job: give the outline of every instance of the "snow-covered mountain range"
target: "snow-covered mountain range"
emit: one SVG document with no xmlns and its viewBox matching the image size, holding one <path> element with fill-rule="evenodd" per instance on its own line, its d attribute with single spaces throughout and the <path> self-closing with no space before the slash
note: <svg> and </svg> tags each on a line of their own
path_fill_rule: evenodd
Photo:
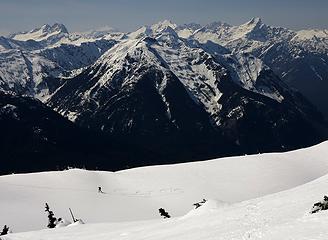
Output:
<svg viewBox="0 0 328 240">
<path fill-rule="evenodd" d="M 167 20 L 150 26 L 144 26 L 131 33 L 122 33 L 110 28 L 80 33 L 69 33 L 63 24 L 46 25 L 28 32 L 17 33 L 0 39 L 0 87 L 5 91 L 37 98 L 68 119 L 83 128 L 113 137 L 129 144 L 144 148 L 154 154 L 153 164 L 203 159 L 221 156 L 269 151 L 279 151 L 308 146 L 327 139 L 327 124 L 316 108 L 300 94 L 289 87 L 302 83 L 312 85 L 305 90 L 313 91 L 312 87 L 319 88 L 314 96 L 324 98 L 320 93 L 325 88 L 326 80 L 320 69 L 326 72 L 327 44 L 326 31 L 313 30 L 296 32 L 266 25 L 259 18 L 255 18 L 239 26 L 231 26 L 225 23 L 217 22 L 202 26 L 198 24 L 188 24 L 179 26 Z M 137 162 L 129 161 L 119 167 L 144 165 Z M 305 75 L 302 63 L 310 67 L 312 75 Z M 321 101 L 315 105 L 320 108 L 328 101 Z M 315 82 L 314 76 L 321 78 L 318 86 Z M 304 92 L 306 96 L 315 103 L 311 97 Z M 286 76 L 292 76 L 292 80 L 288 80 Z"/>
<path fill-rule="evenodd" d="M 295 31 L 279 27 L 274 27 L 267 25 L 259 18 L 253 18 L 248 22 L 239 26 L 231 26 L 228 24 L 219 22 L 200 27 L 196 25 L 188 28 L 189 32 L 187 34 L 185 28 L 177 28 L 180 36 L 197 40 L 203 43 L 210 41 L 217 43 L 229 49 L 234 52 L 245 52 L 250 53 L 264 62 L 268 66 L 284 81 L 290 86 L 298 90 L 310 100 L 328 117 L 328 106 L 326 97 L 326 93 L 328 89 L 328 30 L 320 30 L 314 29 Z"/>
<path fill-rule="evenodd" d="M 105 27 L 85 32 L 77 32 L 69 33 L 64 25 L 56 23 L 52 25 L 46 24 L 39 28 L 26 32 L 15 33 L 0 39 L 0 50 L 18 49 L 28 55 L 32 52 L 50 60 L 47 75 L 58 75 L 56 71 L 52 74 L 55 63 L 65 70 L 73 70 L 93 64 L 102 54 L 117 42 L 127 38 L 135 38 L 140 34 L 154 30 L 159 31 L 166 27 L 170 27 L 182 38 L 196 40 L 204 44 L 216 43 L 228 49 L 234 53 L 249 53 L 260 59 L 268 66 L 283 80 L 290 86 L 301 92 L 327 116 L 328 112 L 324 97 L 327 90 L 328 74 L 327 66 L 328 42 L 328 30 L 322 30 L 314 29 L 295 31 L 284 28 L 266 25 L 260 18 L 253 18 L 248 22 L 239 26 L 234 26 L 221 22 L 214 22 L 203 26 L 195 23 L 178 25 L 166 20 L 148 27 L 143 27 L 132 33 L 122 33 L 110 27 Z M 17 52 L 11 52 L 16 60 L 10 61 L 7 52 L 5 56 L 10 65 L 1 67 L 7 76 L 13 74 L 10 66 L 23 61 L 16 58 Z M 13 76 L 6 81 L 13 82 Z M 40 78 L 36 77 L 35 82 L 40 82 Z M 50 93 L 36 94 L 40 96 Z M 36 66 L 31 69 L 41 67 Z"/>
<path fill-rule="evenodd" d="M 51 26 L 46 24 L 39 28 L 26 32 L 12 34 L 7 37 L 0 37 L 0 85 L 3 90 L 10 90 L 20 94 L 35 97 L 44 101 L 52 92 L 60 86 L 59 78 L 67 77 L 68 71 L 73 71 L 82 68 L 91 64 L 99 58 L 102 54 L 116 43 L 115 36 L 119 37 L 120 34 L 115 32 L 111 35 L 109 30 L 102 34 L 97 35 L 91 32 L 70 34 L 64 25 L 60 24 L 55 24 Z M 48 77 L 59 79 L 48 83 Z"/>
</svg>

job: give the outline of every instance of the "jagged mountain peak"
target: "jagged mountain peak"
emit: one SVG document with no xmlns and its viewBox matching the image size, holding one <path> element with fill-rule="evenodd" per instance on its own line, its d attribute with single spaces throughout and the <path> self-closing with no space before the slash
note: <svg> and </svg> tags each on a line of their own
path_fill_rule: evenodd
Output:
<svg viewBox="0 0 328 240">
<path fill-rule="evenodd" d="M 62 24 L 58 23 L 54 23 L 53 25 L 45 24 L 43 26 L 39 27 L 27 32 L 23 32 L 11 34 L 9 37 L 14 40 L 24 41 L 31 40 L 38 41 L 38 42 L 42 41 L 46 41 L 51 38 L 51 39 L 56 38 L 60 38 L 63 36 L 68 34 L 68 31 L 66 27 Z"/>
<path fill-rule="evenodd" d="M 255 18 L 253 18 L 249 21 L 242 25 L 233 27 L 231 30 L 233 38 L 233 39 L 244 38 L 251 38 L 262 39 L 266 39 L 267 31 L 267 26 L 262 22 L 261 18 L 257 17 Z"/>
<path fill-rule="evenodd" d="M 174 29 L 178 26 L 176 24 L 169 20 L 164 20 L 162 21 L 161 21 L 152 25 L 151 28 L 154 31 L 160 31 L 165 28 L 170 27 L 173 29 Z"/>
<path fill-rule="evenodd" d="M 143 26 L 139 28 L 135 31 L 131 32 L 127 35 L 129 37 L 127 38 L 133 39 L 140 38 L 150 35 L 152 31 L 149 26 Z"/>
<path fill-rule="evenodd" d="M 254 17 L 245 24 L 250 25 L 259 25 L 263 24 L 263 22 L 261 18 L 259 17 Z"/>
<path fill-rule="evenodd" d="M 60 23 L 55 23 L 50 27 L 50 31 L 52 32 L 57 31 L 59 32 L 68 34 L 69 33 L 65 25 Z"/>
<path fill-rule="evenodd" d="M 41 29 L 43 31 L 49 31 L 51 27 L 49 24 L 45 24 L 40 27 L 32 29 L 30 32 L 35 32 L 40 30 Z"/>
<path fill-rule="evenodd" d="M 50 33 L 57 32 L 68 33 L 68 31 L 64 24 L 58 23 L 54 23 L 53 25 L 47 24 L 45 24 L 40 27 L 35 28 L 29 31 L 26 31 L 14 34 L 12 35 L 22 34 L 33 33 L 37 32 Z"/>
<path fill-rule="evenodd" d="M 137 30 L 128 34 L 128 38 L 131 39 L 143 38 L 148 36 L 151 37 L 157 37 L 164 34 L 167 35 L 171 35 L 175 37 L 178 37 L 178 35 L 176 31 L 175 30 L 177 27 L 177 25 L 167 20 L 165 20 L 163 21 L 150 26 L 143 26 Z"/>
<path fill-rule="evenodd" d="M 160 39 L 162 40 L 166 39 L 166 41 L 162 41 L 168 44 L 171 44 L 177 41 L 179 37 L 176 31 L 170 26 L 167 26 L 164 28 L 160 30 L 162 31 L 156 32 L 155 37 L 156 39 Z"/>
</svg>

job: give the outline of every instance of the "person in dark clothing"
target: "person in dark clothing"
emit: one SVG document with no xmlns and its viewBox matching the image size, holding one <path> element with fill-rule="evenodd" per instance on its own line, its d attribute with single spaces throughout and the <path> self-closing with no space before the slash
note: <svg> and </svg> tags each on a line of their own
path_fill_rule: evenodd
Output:
<svg viewBox="0 0 328 240">
<path fill-rule="evenodd" d="M 104 193 L 102 190 L 102 189 L 99 185 L 98 189 L 98 193 Z"/>
</svg>

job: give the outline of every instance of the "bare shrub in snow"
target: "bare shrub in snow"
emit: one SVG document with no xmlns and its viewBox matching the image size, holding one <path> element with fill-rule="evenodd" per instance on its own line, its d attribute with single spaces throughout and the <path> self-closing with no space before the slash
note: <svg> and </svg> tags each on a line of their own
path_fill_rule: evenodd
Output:
<svg viewBox="0 0 328 240">
<path fill-rule="evenodd" d="M 164 220 L 166 218 L 170 218 L 171 216 L 167 213 L 169 212 L 166 212 L 162 207 L 161 209 L 160 207 L 159 212 L 162 217 L 164 217 Z"/>
<path fill-rule="evenodd" d="M 195 210 L 196 209 L 200 207 L 208 200 L 204 199 L 203 200 L 192 205 L 195 206 Z"/>
<path fill-rule="evenodd" d="M 321 201 L 314 204 L 312 208 L 310 213 L 312 213 L 310 214 L 316 213 L 323 210 L 328 210 L 328 197 L 326 196 L 324 196 L 324 200 Z"/>
</svg>

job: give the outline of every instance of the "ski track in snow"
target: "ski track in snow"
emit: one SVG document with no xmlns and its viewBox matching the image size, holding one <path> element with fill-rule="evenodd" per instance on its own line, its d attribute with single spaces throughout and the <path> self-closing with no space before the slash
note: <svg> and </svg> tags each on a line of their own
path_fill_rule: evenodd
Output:
<svg viewBox="0 0 328 240">
<path fill-rule="evenodd" d="M 135 196 L 142 197 L 159 196 L 163 196 L 171 194 L 180 194 L 184 192 L 183 189 L 171 187 L 172 188 L 164 188 L 157 190 L 150 190 L 146 191 L 140 190 L 133 191 L 126 189 L 122 189 L 118 188 L 108 192 L 104 192 L 103 194 L 114 195 L 129 196 L 133 197 Z M 62 191 L 66 191 L 71 192 L 69 191 L 80 192 L 95 193 L 96 191 L 88 189 L 69 188 L 55 187 L 44 186 L 38 185 L 14 184 L 4 181 L 2 181 L 2 184 L 9 186 L 17 187 L 25 189 L 41 189 L 51 191 L 58 191 L 58 190 Z"/>
</svg>

